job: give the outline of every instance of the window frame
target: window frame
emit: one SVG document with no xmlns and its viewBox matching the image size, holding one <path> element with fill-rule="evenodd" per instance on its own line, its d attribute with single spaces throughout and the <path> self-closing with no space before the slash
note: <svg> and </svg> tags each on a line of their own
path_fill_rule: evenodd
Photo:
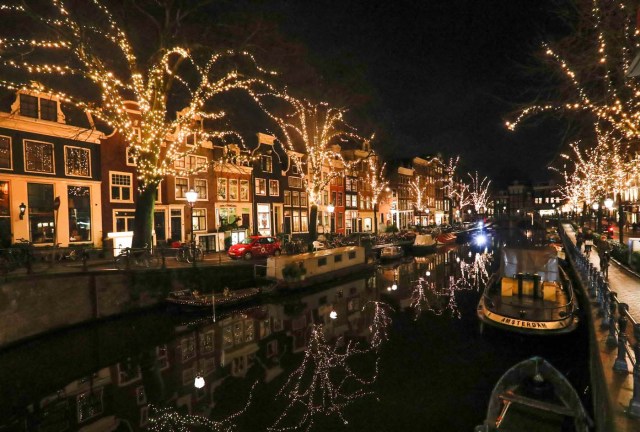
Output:
<svg viewBox="0 0 640 432">
<path fill-rule="evenodd" d="M 261 155 L 261 168 L 262 172 L 267 173 L 272 173 L 273 171 L 273 161 L 272 156 L 266 155 Z"/>
<path fill-rule="evenodd" d="M 216 180 L 216 200 L 219 201 L 228 201 L 228 186 L 229 182 L 227 177 L 217 177 Z M 224 191 L 224 195 L 221 195 L 221 191 Z M 224 187 L 220 186 L 224 184 Z"/>
<path fill-rule="evenodd" d="M 53 143 L 43 141 L 24 138 L 23 140 L 24 168 L 25 173 L 47 174 L 56 175 L 55 156 L 55 147 Z M 28 170 L 27 167 L 28 163 L 26 147 L 28 142 L 32 143 L 49 145 L 51 147 L 52 163 L 52 172 L 42 171 L 36 171 Z"/>
<path fill-rule="evenodd" d="M 268 192 L 269 196 L 279 197 L 280 195 L 279 184 L 279 180 L 275 179 L 269 179 L 269 185 Z M 272 193 L 272 187 L 275 183 L 275 193 Z"/>
<path fill-rule="evenodd" d="M 118 203 L 134 203 L 133 195 L 134 197 L 133 178 L 133 173 L 130 173 L 118 171 L 113 171 L 109 170 L 109 202 Z M 129 177 L 130 181 L 130 185 L 128 187 L 130 190 L 130 200 L 117 199 L 113 199 L 112 194 L 112 187 L 116 186 L 122 188 L 127 186 L 120 185 L 113 185 L 113 174 L 122 175 Z M 122 192 L 120 192 L 120 197 L 122 197 Z"/>
<path fill-rule="evenodd" d="M 191 216 L 191 221 L 193 228 L 193 232 L 207 232 L 207 211 L 206 207 L 195 208 L 194 206 Z M 197 224 L 198 229 L 196 229 L 196 225 L 194 223 L 194 218 L 198 218 L 198 226 Z M 195 215 L 196 211 L 201 211 L 204 213 L 201 215 Z M 201 221 L 204 221 L 203 228 L 200 224 Z"/>
<path fill-rule="evenodd" d="M 189 190 L 189 179 L 188 177 L 180 176 L 175 176 L 174 179 L 174 198 L 177 200 L 182 200 L 186 201 L 186 195 L 185 195 Z M 177 181 L 179 179 L 185 179 L 187 180 L 186 187 L 186 192 L 184 192 L 182 197 L 178 196 L 177 189 L 178 184 Z"/>
<path fill-rule="evenodd" d="M 198 201 L 208 201 L 208 181 L 207 179 L 199 178 L 194 178 L 193 181 L 193 188 L 198 194 L 197 202 Z M 200 194 L 199 190 L 203 189 L 197 185 L 197 182 L 204 182 L 204 194 Z"/>
<path fill-rule="evenodd" d="M 13 170 L 13 157 L 12 159 L 13 153 L 13 148 L 12 150 L 13 141 L 11 136 L 0 135 L 0 139 L 3 138 L 7 138 L 8 140 L 9 161 L 9 167 L 4 167 L 0 166 L 0 170 L 14 171 Z"/>
<path fill-rule="evenodd" d="M 92 171 L 91 167 L 92 161 L 91 149 L 77 146 L 67 145 L 63 145 L 64 166 L 65 176 L 84 178 L 92 178 Z M 84 175 L 72 174 L 69 173 L 67 167 L 67 149 L 77 149 L 85 151 L 88 153 L 88 175 Z"/>
<path fill-rule="evenodd" d="M 254 187 L 255 195 L 260 196 L 267 196 L 267 183 L 265 178 L 262 178 L 256 177 Z M 258 186 L 259 181 L 264 183 L 264 192 L 260 194 L 260 189 Z"/>
<path fill-rule="evenodd" d="M 248 202 L 251 200 L 250 185 L 250 180 L 246 179 L 240 179 L 239 182 L 239 201 L 243 201 Z M 242 192 L 243 187 L 243 183 L 246 184 L 246 195 L 245 199 L 243 199 Z"/>
</svg>

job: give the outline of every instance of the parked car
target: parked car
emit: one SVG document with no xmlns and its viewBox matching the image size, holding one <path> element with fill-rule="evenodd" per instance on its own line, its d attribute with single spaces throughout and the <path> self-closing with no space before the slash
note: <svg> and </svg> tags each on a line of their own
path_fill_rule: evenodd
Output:
<svg viewBox="0 0 640 432">
<path fill-rule="evenodd" d="M 271 255 L 278 256 L 281 252 L 281 244 L 277 238 L 269 236 L 251 236 L 234 245 L 229 248 L 228 253 L 229 257 L 233 259 L 238 259 L 243 258 L 248 260 L 257 257 L 263 257 Z"/>
</svg>

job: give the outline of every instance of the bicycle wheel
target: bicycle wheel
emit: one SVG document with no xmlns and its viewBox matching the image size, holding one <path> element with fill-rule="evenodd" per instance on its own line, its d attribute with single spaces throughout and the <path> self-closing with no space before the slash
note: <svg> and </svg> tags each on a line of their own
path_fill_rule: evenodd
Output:
<svg viewBox="0 0 640 432">
<path fill-rule="evenodd" d="M 128 257 L 125 255 L 118 255 L 114 260 L 115 265 L 116 269 L 121 270 L 123 270 L 127 268 Z"/>
</svg>

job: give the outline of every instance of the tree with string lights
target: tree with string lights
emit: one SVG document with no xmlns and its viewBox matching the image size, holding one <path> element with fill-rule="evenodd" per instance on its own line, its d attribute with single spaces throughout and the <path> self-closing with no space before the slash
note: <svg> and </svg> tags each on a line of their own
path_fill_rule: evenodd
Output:
<svg viewBox="0 0 640 432">
<path fill-rule="evenodd" d="M 292 158 L 303 178 L 303 183 L 306 188 L 310 206 L 309 229 L 309 249 L 313 248 L 311 243 L 317 238 L 318 209 L 323 193 L 334 179 L 341 177 L 364 158 L 347 161 L 341 156 L 341 145 L 350 144 L 360 148 L 366 148 L 372 138 L 364 138 L 351 126 L 345 120 L 346 109 L 333 107 L 325 102 L 316 103 L 305 99 L 298 99 L 288 94 L 271 92 L 252 93 L 262 108 L 278 126 L 278 136 L 287 149 L 307 155 L 304 161 L 294 155 Z M 342 169 L 335 169 L 337 165 Z"/>
<path fill-rule="evenodd" d="M 489 189 L 491 182 L 486 176 L 480 180 L 477 170 L 474 174 L 468 173 L 470 180 L 469 189 L 469 197 L 470 203 L 473 207 L 477 215 L 482 209 L 487 210 L 490 196 L 489 193 Z"/>
<path fill-rule="evenodd" d="M 151 243 L 155 198 L 158 185 L 165 175 L 189 175 L 210 168 L 206 165 L 188 168 L 177 168 L 175 163 L 196 152 L 203 144 L 229 139 L 240 140 L 239 134 L 225 126 L 207 131 L 201 126 L 205 120 L 224 124 L 225 112 L 213 106 L 216 96 L 240 89 L 246 93 L 264 83 L 261 79 L 252 77 L 272 74 L 259 68 L 250 54 L 229 52 L 212 54 L 206 50 L 193 50 L 176 43 L 177 30 L 186 17 L 196 12 L 199 4 L 159 0 L 156 5 L 161 9 L 162 18 L 138 8 L 157 31 L 157 44 L 147 58 L 140 58 L 135 54 L 150 47 L 133 45 L 123 26 L 100 0 L 91 0 L 69 4 L 61 0 L 51 0 L 42 9 L 31 3 L 1 7 L 4 14 L 11 13 L 32 21 L 33 34 L 2 39 L 1 64 L 6 73 L 0 81 L 0 86 L 10 90 L 35 91 L 57 95 L 62 102 L 83 110 L 91 116 L 104 122 L 124 136 L 130 147 L 132 157 L 136 162 L 139 195 L 136 200 L 133 247 L 141 247 Z M 249 74 L 243 74 L 227 64 L 230 57 L 246 65 Z M 129 112 L 132 106 L 140 111 L 140 121 L 134 122 Z M 171 107 L 181 110 L 177 115 L 172 114 Z"/>
<path fill-rule="evenodd" d="M 378 234 L 378 217 L 379 205 L 378 207 L 382 192 L 388 188 L 389 182 L 385 176 L 386 163 L 380 164 L 380 158 L 376 155 L 372 155 L 367 160 L 367 165 L 368 167 L 365 180 L 371 186 L 372 194 L 372 199 L 374 214 L 374 233 Z"/>
</svg>

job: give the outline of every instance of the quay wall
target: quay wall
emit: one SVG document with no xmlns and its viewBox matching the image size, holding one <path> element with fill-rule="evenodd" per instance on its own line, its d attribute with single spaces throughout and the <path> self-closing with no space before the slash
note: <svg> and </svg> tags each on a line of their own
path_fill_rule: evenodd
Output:
<svg viewBox="0 0 640 432">
<path fill-rule="evenodd" d="M 171 290 L 189 288 L 198 289 L 203 292 L 222 291 L 225 286 L 232 288 L 243 288 L 254 284 L 253 266 L 247 265 L 205 266 L 196 268 L 164 269 L 123 272 L 106 270 L 66 273 L 47 273 L 16 276 L 6 281 L 0 281 L 0 348 L 49 332 L 96 320 L 104 319 L 141 310 L 159 305 Z"/>
</svg>

